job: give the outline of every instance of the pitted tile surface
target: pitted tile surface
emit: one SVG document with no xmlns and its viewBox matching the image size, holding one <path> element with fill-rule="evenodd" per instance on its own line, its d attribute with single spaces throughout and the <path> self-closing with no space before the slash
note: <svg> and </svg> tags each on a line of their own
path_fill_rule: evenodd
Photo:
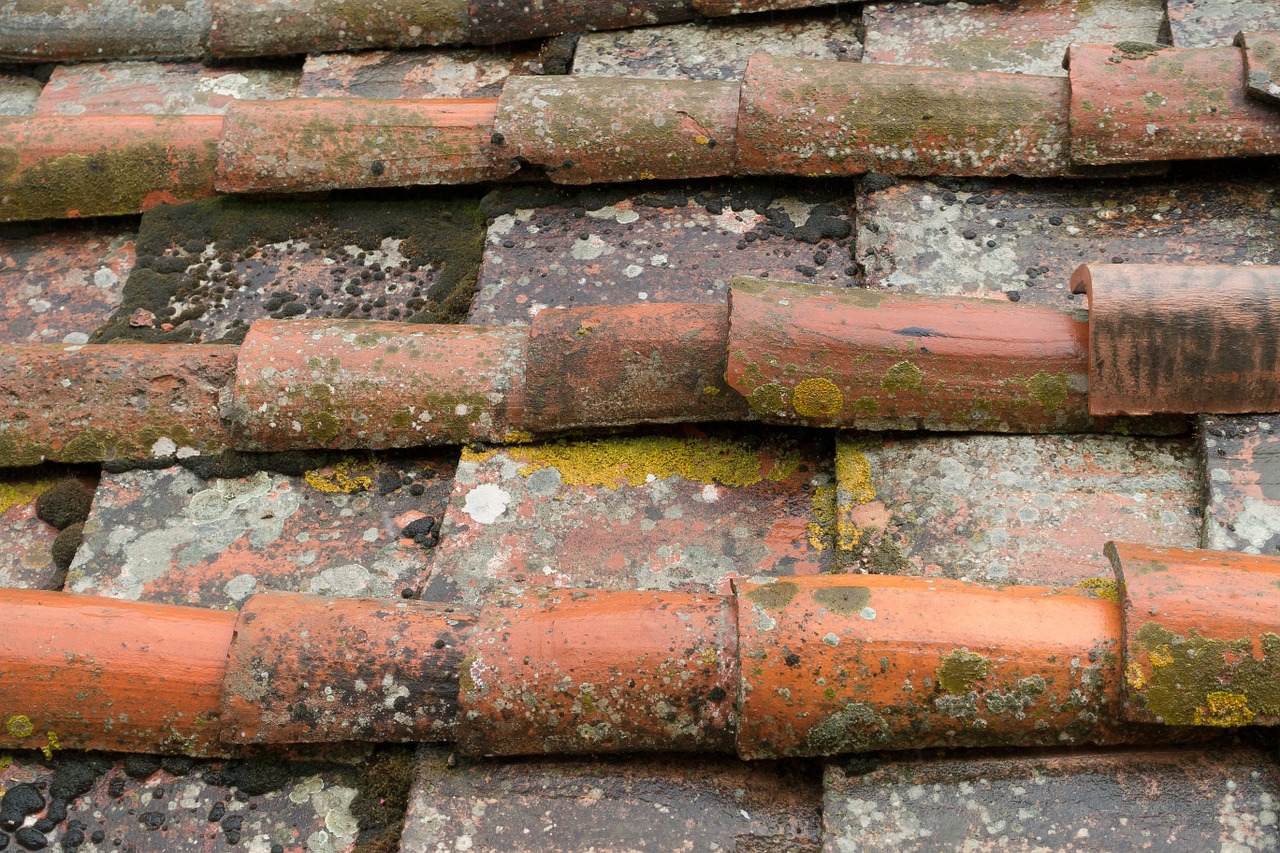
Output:
<svg viewBox="0 0 1280 853">
<path fill-rule="evenodd" d="M 199 115 L 223 114 L 236 99 L 275 100 L 292 96 L 300 75 L 295 68 L 209 68 L 197 63 L 111 62 L 57 66 L 36 103 L 35 115 L 127 115 L 150 114 Z"/>
<path fill-rule="evenodd" d="M 1174 45 L 1181 47 L 1210 47 L 1231 45 L 1237 32 L 1275 30 L 1277 21 L 1277 10 L 1273 0 L 1167 0 L 1169 21 Z"/>
<path fill-rule="evenodd" d="M 41 82 L 33 77 L 18 74 L 0 73 L 0 116 L 23 116 L 32 114 L 42 88 Z"/>
<path fill-rule="evenodd" d="M 320 54 L 307 57 L 297 91 L 298 97 L 422 98 L 475 98 L 500 97 L 504 81 L 513 74 L 536 73 L 537 55 L 535 51 L 494 48 L 490 49 L 440 49 L 395 52 L 375 51 L 346 54 Z"/>
<path fill-rule="evenodd" d="M 1280 547 L 1280 416 L 1273 414 L 1230 416 L 1198 416 L 1197 430 L 1204 467 L 1207 497 L 1202 538 L 1203 547 L 1257 554 L 1275 555 Z"/>
</svg>

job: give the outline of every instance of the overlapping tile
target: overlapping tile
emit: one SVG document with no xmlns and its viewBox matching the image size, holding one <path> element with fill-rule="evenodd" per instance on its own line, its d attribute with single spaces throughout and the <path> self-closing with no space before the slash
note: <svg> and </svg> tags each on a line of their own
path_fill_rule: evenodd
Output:
<svg viewBox="0 0 1280 853">
<path fill-rule="evenodd" d="M 1079 435 L 1015 437 L 973 435 L 964 437 L 843 438 L 838 445 L 839 523 L 837 545 L 857 571 L 949 577 L 977 580 L 1069 586 L 1111 574 L 1101 549 L 1108 539 L 1168 544 L 1174 547 L 1195 547 L 1199 531 L 1200 495 L 1194 447 L 1188 440 Z"/>
<path fill-rule="evenodd" d="M 305 473 L 284 474 L 262 471 L 244 476 L 207 479 L 181 467 L 104 475 L 66 588 L 76 593 L 216 608 L 236 608 L 252 593 L 275 589 L 348 597 L 387 598 L 415 594 L 414 584 L 434 545 L 453 470 L 452 458 L 446 455 L 385 458 L 294 459 L 293 466 L 310 466 Z"/>
<path fill-rule="evenodd" d="M 1061 61 L 1070 43 L 1112 44 L 1126 41 L 1153 43 L 1159 39 L 1164 17 L 1164 0 L 1024 0 L 1016 4 L 990 3 L 985 4 L 898 2 L 868 4 L 862 13 L 866 30 L 864 62 L 888 63 L 1044 75 L 1066 76 Z"/>
<path fill-rule="evenodd" d="M 1275 554 L 1280 548 L 1280 442 L 1280 415 L 1259 414 L 1231 416 L 1202 416 L 1197 419 L 1197 430 L 1204 467 L 1206 498 L 1202 545 L 1208 548 L 1259 554 Z"/>
<path fill-rule="evenodd" d="M 723 303 L 733 276 L 750 275 L 845 287 L 853 282 L 852 200 L 837 188 L 801 185 L 782 189 L 748 182 L 737 187 L 711 186 L 702 189 L 671 186 L 646 194 L 592 194 L 546 201 L 496 195 L 488 200 L 492 211 L 478 287 L 467 321 L 476 324 L 525 324 L 542 308 L 632 304 L 645 301 Z"/>
<path fill-rule="evenodd" d="M 204 52 L 211 23 L 211 3 L 207 0 L 182 0 L 156 5 L 142 5 L 124 0 L 74 0 L 60 4 L 28 3 L 23 0 L 8 0 L 0 5 L 0 19 L 5 25 L 0 30 L 0 59 L 29 62 L 96 59 L 161 58 L 200 58 Z"/>
<path fill-rule="evenodd" d="M 384 51 L 311 55 L 306 58 L 296 94 L 301 97 L 349 97 L 394 99 L 411 98 L 490 98 L 500 96 L 503 84 L 510 75 L 536 73 L 540 68 L 536 51 L 507 48 L 461 49 L 388 52 Z"/>
<path fill-rule="evenodd" d="M 1210 47 L 1230 45 L 1239 31 L 1275 29 L 1276 9 L 1271 0 L 1167 0 L 1168 14 L 1173 43 L 1180 47 Z"/>
<path fill-rule="evenodd" d="M 169 114 L 198 115 L 223 114 L 235 99 L 277 99 L 291 97 L 300 77 L 296 68 L 208 67 L 194 63 L 114 62 L 56 66 L 33 111 L 38 115 L 114 115 Z"/>
<path fill-rule="evenodd" d="M 35 77 L 9 73 L 0 73 L 0 116 L 20 116 L 29 115 L 33 112 L 43 84 Z"/>
</svg>

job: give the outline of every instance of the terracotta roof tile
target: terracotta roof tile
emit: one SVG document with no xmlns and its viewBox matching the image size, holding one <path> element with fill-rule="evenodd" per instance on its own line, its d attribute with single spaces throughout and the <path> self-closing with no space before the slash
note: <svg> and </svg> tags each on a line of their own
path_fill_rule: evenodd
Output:
<svg viewBox="0 0 1280 853">
<path fill-rule="evenodd" d="M 1212 47 L 1229 45 L 1240 30 L 1264 30 L 1275 23 L 1275 8 L 1271 0 L 1166 0 L 1173 44 L 1182 47 Z"/>
<path fill-rule="evenodd" d="M 440 49 L 394 52 L 372 51 L 350 54 L 313 54 L 307 56 L 297 90 L 298 97 L 350 97 L 384 99 L 426 98 L 497 98 L 501 93 L 503 84 L 509 75 L 535 73 L 539 66 L 536 51 L 500 47 L 489 49 Z"/>
<path fill-rule="evenodd" d="M 1202 538 L 1205 547 L 1256 554 L 1275 553 L 1280 546 L 1280 478 L 1272 463 L 1280 437 L 1272 431 L 1280 430 L 1280 423 L 1275 415 L 1206 416 L 1197 417 L 1197 432 L 1206 483 L 1204 523 Z M 1138 537 L 1124 537 L 1128 541 L 1136 541 Z"/>
<path fill-rule="evenodd" d="M 130 0 L 68 0 L 58 3 L 29 3 L 22 0 L 5 0 L 0 7 L 0 59 L 22 61 L 62 61 L 140 58 L 198 59 L 204 54 L 211 21 L 211 4 L 206 0 L 184 0 L 158 5 L 139 4 Z"/>
<path fill-rule="evenodd" d="M 124 115 L 157 114 L 205 115 L 224 114 L 233 101 L 239 99 L 278 99 L 291 97 L 298 82 L 297 69 L 209 67 L 196 63 L 110 62 L 56 66 L 35 107 L 36 115 Z"/>
</svg>

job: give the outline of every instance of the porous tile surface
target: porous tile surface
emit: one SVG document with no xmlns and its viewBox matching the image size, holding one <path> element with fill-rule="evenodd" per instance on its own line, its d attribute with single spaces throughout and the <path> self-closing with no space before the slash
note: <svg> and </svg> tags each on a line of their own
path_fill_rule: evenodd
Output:
<svg viewBox="0 0 1280 853">
<path fill-rule="evenodd" d="M 56 529 L 37 517 L 35 503 L 38 496 L 56 482 L 56 477 L 38 468 L 34 473 L 23 471 L 0 479 L 0 588 L 48 589 L 58 574 L 51 553 L 52 543 L 59 533 Z"/>
<path fill-rule="evenodd" d="M 796 440 L 782 433 L 671 434 L 608 438 L 463 453 L 424 599 L 476 603 L 493 587 L 516 585 L 634 589 L 727 590 L 726 579 L 735 576 L 813 574 L 833 567 L 831 541 L 835 499 L 829 439 Z"/>
<path fill-rule="evenodd" d="M 1164 20 L 1164 0 L 1022 0 L 1015 4 L 924 3 L 911 2 L 867 4 L 862 14 L 866 29 L 864 62 L 903 64 L 1042 75 L 1067 76 L 1061 62 L 1071 43 L 1112 44 L 1127 41 L 1156 43 Z"/>
<path fill-rule="evenodd" d="M 299 97 L 354 97 L 387 99 L 410 98 L 497 98 L 501 93 L 503 84 L 509 75 L 535 73 L 537 52 L 499 47 L 491 49 L 427 50 L 394 52 L 376 51 L 345 54 L 320 54 L 307 57 L 297 89 Z"/>
<path fill-rule="evenodd" d="M 20 116 L 29 115 L 33 112 L 42 88 L 41 82 L 33 77 L 18 74 L 0 73 L 0 116 Z"/>
<path fill-rule="evenodd" d="M 113 62 L 57 66 L 36 103 L 35 115 L 127 115 L 150 114 L 203 115 L 223 114 L 236 99 L 272 100 L 290 97 L 297 85 L 299 72 L 291 68 L 211 68 L 195 63 Z"/>
<path fill-rule="evenodd" d="M 1280 264 L 1280 185 L 1272 178 L 1230 179 L 1094 183 L 959 182 L 944 184 L 921 180 L 904 180 L 880 189 L 874 181 L 860 194 L 857 218 L 857 261 L 865 272 L 866 284 L 905 292 L 1014 298 L 1038 305 L 1087 308 L 1083 297 L 1072 297 L 1067 286 L 1071 273 L 1083 263 L 1234 264 Z"/>
<path fill-rule="evenodd" d="M 1048 585 L 1072 585 L 1089 578 L 1112 576 L 1101 548 L 1109 540 L 1158 543 L 1170 547 L 1196 547 L 1200 523 L 1200 496 L 1195 449 L 1191 440 L 1072 435 L 1017 437 L 982 435 L 947 437 L 906 435 L 894 438 L 843 438 L 838 445 L 840 512 L 838 541 L 852 570 Z"/>
<path fill-rule="evenodd" d="M 1278 843 L 1276 807 L 1280 786 L 1273 760 L 1260 750 L 1214 749 L 1108 752 L 998 758 L 952 758 L 930 761 L 830 763 L 825 776 L 824 819 L 825 853 L 883 850 L 912 851 L 964 850 L 1017 851 L 1108 851 L 1157 849 L 1175 851 L 1273 851 Z"/>
<path fill-rule="evenodd" d="M 820 791 L 816 774 L 805 765 L 697 757 L 461 763 L 451 768 L 444 751 L 425 747 L 419 752 L 419 772 L 410 801 L 402 845 L 404 851 L 534 852 L 619 853 L 626 851 L 717 850 L 721 851 L 795 853 L 820 849 Z"/>
<path fill-rule="evenodd" d="M 853 283 L 852 199 L 828 189 L 787 188 L 784 194 L 764 185 L 745 185 L 733 191 L 672 189 L 614 199 L 593 195 L 544 206 L 515 207 L 497 215 L 489 226 L 477 290 L 467 322 L 485 325 L 526 324 L 542 308 L 631 304 L 639 302 L 725 302 L 729 282 L 739 274 L 845 287 Z"/>
<path fill-rule="evenodd" d="M 1197 431 L 1204 462 L 1207 498 L 1202 540 L 1203 547 L 1275 556 L 1280 547 L 1280 416 L 1272 414 L 1232 416 L 1201 416 L 1197 418 Z"/>
<path fill-rule="evenodd" d="M 1210 47 L 1231 45 L 1237 32 L 1275 30 L 1277 26 L 1277 10 L 1273 0 L 1167 0 L 1168 14 L 1173 44 L 1180 47 Z"/>
<path fill-rule="evenodd" d="M 85 531 L 85 539 L 69 574 L 68 590 L 78 593 L 234 610 L 251 594 L 279 589 L 341 597 L 389 598 L 409 590 L 429 557 L 429 549 L 402 530 L 422 518 L 439 519 L 452 473 L 452 462 L 444 455 L 385 460 L 343 459 L 296 476 L 261 471 L 246 477 L 204 479 L 181 467 L 103 475 Z"/>
<path fill-rule="evenodd" d="M 863 55 L 854 20 L 831 10 L 824 10 L 800 17 L 790 16 L 771 21 L 759 20 L 710 19 L 703 22 L 585 34 L 578 43 L 572 72 L 577 75 L 706 80 L 740 80 L 750 56 L 760 53 L 837 61 L 856 61 Z"/>
</svg>

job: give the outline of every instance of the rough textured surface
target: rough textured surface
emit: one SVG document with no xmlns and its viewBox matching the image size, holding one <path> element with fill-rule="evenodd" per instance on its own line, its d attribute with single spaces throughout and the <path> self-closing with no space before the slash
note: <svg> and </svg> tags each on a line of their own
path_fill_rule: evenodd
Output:
<svg viewBox="0 0 1280 853">
<path fill-rule="evenodd" d="M 1218 550 L 1232 550 L 1255 554 L 1276 554 L 1280 549 L 1280 436 L 1280 417 L 1274 415 L 1206 416 L 1197 417 L 1197 429 L 1208 497 L 1200 546 Z"/>
<path fill-rule="evenodd" d="M 578 44 L 572 69 L 576 75 L 705 80 L 740 80 L 750 56 L 759 53 L 839 61 L 856 61 L 863 56 L 855 22 L 848 17 L 830 10 L 801 17 L 791 16 L 773 20 L 718 20 L 584 35 Z"/>
<path fill-rule="evenodd" d="M 135 263 L 134 233 L 124 228 L 107 227 L 63 230 L 20 237 L 0 237 L 0 291 L 6 296 L 0 307 L 0 343 L 85 343 L 120 303 L 124 284 Z"/>
<path fill-rule="evenodd" d="M 475 853 L 550 853 L 593 850 L 599 853 L 672 850 L 775 851 L 779 853 L 816 853 L 821 842 L 820 789 L 812 767 L 798 764 L 745 763 L 729 759 L 683 759 L 544 760 L 513 763 L 463 762 L 451 767 L 443 751 L 426 747 L 419 752 L 418 774 L 411 799 L 403 841 L 405 850 L 469 850 Z"/>
<path fill-rule="evenodd" d="M 1152 44 L 1158 40 L 1165 17 L 1163 0 L 1021 0 L 1017 4 L 993 3 L 974 5 L 962 2 L 932 3 L 908 2 L 875 3 L 864 6 L 863 19 L 866 30 L 864 62 L 943 67 L 964 70 L 1066 76 L 1061 62 L 1069 44 L 1112 44 L 1129 41 Z"/>
<path fill-rule="evenodd" d="M 1101 548 L 1109 538 L 1194 547 L 1199 530 L 1200 496 L 1194 449 L 1188 441 L 1080 436 L 1002 437 L 977 435 L 964 437 L 904 437 L 882 440 L 848 437 L 838 442 L 839 528 L 837 544 L 852 568 L 875 573 L 916 574 L 1002 583 L 1025 583 L 1070 586 L 1090 578 L 1111 577 Z"/>
<path fill-rule="evenodd" d="M 551 35 L 599 30 L 612 30 L 682 21 L 693 17 L 692 0 L 625 0 L 621 2 L 604 4 L 593 0 L 469 0 L 469 40 L 478 44 L 500 44 Z"/>
<path fill-rule="evenodd" d="M 1251 96 L 1280 106 L 1280 32 L 1268 33 L 1241 33 L 1236 43 L 1245 50 L 1245 65 L 1248 92 Z"/>
<path fill-rule="evenodd" d="M 33 112 L 43 84 L 33 77 L 8 73 L 0 73 L 0 116 L 25 116 Z"/>
<path fill-rule="evenodd" d="M 1207 750 L 1102 752 L 1015 757 L 988 757 L 828 765 L 824 781 L 825 853 L 888 849 L 910 853 L 941 850 L 1034 850 L 1048 852 L 1158 849 L 1191 853 L 1206 850 L 1270 850 L 1276 847 L 1276 805 L 1280 789 L 1273 761 L 1261 751 L 1217 748 Z"/>
<path fill-rule="evenodd" d="M 58 533 L 54 527 L 38 518 L 35 505 L 38 497 L 58 481 L 57 472 L 47 467 L 8 474 L 0 479 L 0 588 L 61 589 L 64 577 L 53 561 L 51 550 Z"/>
<path fill-rule="evenodd" d="M 1230 45 L 1239 31 L 1275 29 L 1276 9 L 1272 0 L 1167 0 L 1168 15 L 1174 44 L 1180 47 L 1213 47 Z"/>
<path fill-rule="evenodd" d="M 350 3 L 343 0 L 315 0 L 302 4 L 287 0 L 212 0 L 212 31 L 209 37 L 210 52 L 214 57 L 269 56 L 382 48 L 397 48 L 468 41 L 467 0 L 374 0 L 370 2 Z"/>
<path fill-rule="evenodd" d="M 845 188 L 800 185 L 781 187 L 743 182 L 735 187 L 711 186 L 700 189 L 666 185 L 651 195 L 637 193 L 635 187 L 598 197 L 506 200 L 500 192 L 490 199 L 496 214 L 489 226 L 477 292 L 467 322 L 483 325 L 527 324 L 542 309 L 655 302 L 726 303 L 729 282 L 738 274 L 843 286 L 853 283 L 852 201 Z"/>
<path fill-rule="evenodd" d="M 261 472 L 244 477 L 204 479 L 183 468 L 106 474 L 98 489 L 83 543 L 69 576 L 68 589 L 72 592 L 213 608 L 237 608 L 249 595 L 273 589 L 345 597 L 390 598 L 410 589 L 430 553 L 430 537 L 420 543 L 403 531 L 415 522 L 430 529 L 443 512 L 453 466 L 448 456 L 416 456 L 404 458 L 315 460 L 313 469 L 300 476 Z"/>
<path fill-rule="evenodd" d="M 232 102 L 239 99 L 267 100 L 291 97 L 300 77 L 297 70 L 285 68 L 212 68 L 193 63 L 114 62 L 56 66 L 33 111 L 39 115 L 118 115 L 163 114 L 199 115 L 224 114 Z"/>
<path fill-rule="evenodd" d="M 490 49 L 448 49 L 394 52 L 374 51 L 351 53 L 307 55 L 297 90 L 298 97 L 349 97 L 391 99 L 416 98 L 497 98 L 505 81 L 510 75 L 535 73 L 539 66 L 536 51 L 507 47 Z"/>
<path fill-rule="evenodd" d="M 689 434 L 652 434 L 464 453 L 424 599 L 478 602 L 493 587 L 516 584 L 614 589 L 721 589 L 732 576 L 810 574 L 832 567 L 831 538 L 835 498 L 829 446 L 823 439 L 804 443 L 782 435 L 720 432 L 703 437 L 689 429 Z"/>
<path fill-rule="evenodd" d="M 204 52 L 212 15 L 210 0 L 176 0 L 160 3 L 139 3 L 132 0 L 64 0 L 58 3 L 32 2 L 25 0 L 7 0 L 0 4 L 0 58 L 24 61 L 147 58 L 199 58 Z"/>
</svg>

